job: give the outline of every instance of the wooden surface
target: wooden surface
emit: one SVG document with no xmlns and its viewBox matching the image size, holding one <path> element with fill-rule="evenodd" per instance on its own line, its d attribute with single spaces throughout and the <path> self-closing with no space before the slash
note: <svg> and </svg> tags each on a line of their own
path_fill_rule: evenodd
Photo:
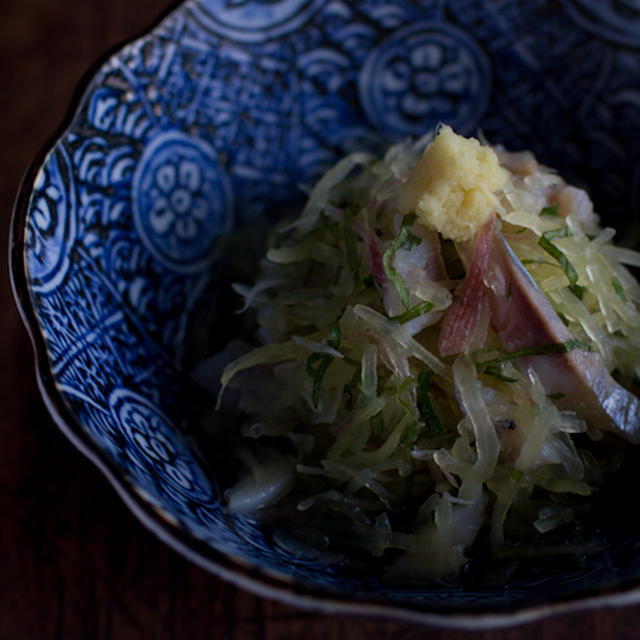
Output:
<svg viewBox="0 0 640 640">
<path fill-rule="evenodd" d="M 319 639 L 448 638 L 454 640 L 469 635 L 383 621 L 328 616 L 306 612 L 242 592 L 195 567 L 161 544 L 132 517 L 103 477 L 61 435 L 46 412 L 35 383 L 31 348 L 12 301 L 7 278 L 6 243 L 3 239 L 0 287 L 0 400 L 0 499 L 3 511 L 0 523 L 0 639 L 144 639 L 163 638 L 197 640 L 202 638 Z M 7 238 L 11 208 L 23 171 L 64 118 L 73 93 L 84 72 L 108 49 L 144 31 L 172 4 L 166 0 L 4 0 L 0 5 L 0 66 L 3 84 L 0 90 L 0 202 L 2 238 Z M 640 607 L 574 614 L 504 631 L 473 634 L 475 638 L 514 640 L 541 638 L 594 638 L 604 640 L 640 637 Z"/>
</svg>

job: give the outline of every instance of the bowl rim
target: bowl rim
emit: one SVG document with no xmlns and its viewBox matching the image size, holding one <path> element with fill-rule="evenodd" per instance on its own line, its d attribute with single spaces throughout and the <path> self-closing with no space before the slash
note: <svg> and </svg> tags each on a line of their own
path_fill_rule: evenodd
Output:
<svg viewBox="0 0 640 640">
<path fill-rule="evenodd" d="M 555 602 L 489 609 L 482 612 L 453 607 L 439 613 L 434 605 L 425 606 L 418 603 L 385 601 L 370 594 L 339 592 L 254 566 L 215 549 L 172 523 L 139 494 L 135 486 L 87 433 L 66 403 L 56 383 L 48 358 L 46 343 L 42 334 L 28 284 L 25 256 L 25 232 L 29 206 L 37 175 L 62 138 L 75 121 L 84 99 L 103 66 L 127 46 L 137 41 L 155 37 L 156 31 L 170 15 L 200 0 L 177 0 L 169 5 L 148 28 L 138 35 L 112 46 L 94 62 L 81 77 L 62 122 L 48 138 L 27 169 L 18 189 L 12 210 L 9 234 L 8 262 L 10 283 L 15 304 L 32 345 L 37 386 L 44 403 L 53 421 L 74 447 L 100 471 L 132 514 L 143 526 L 171 549 L 205 571 L 255 595 L 319 613 L 371 617 L 413 623 L 454 630 L 487 630 L 505 628 L 541 620 L 547 617 L 605 607 L 629 606 L 640 603 L 640 582 L 632 580 L 610 587 L 595 588 L 581 595 L 571 594 L 559 597 Z"/>
</svg>

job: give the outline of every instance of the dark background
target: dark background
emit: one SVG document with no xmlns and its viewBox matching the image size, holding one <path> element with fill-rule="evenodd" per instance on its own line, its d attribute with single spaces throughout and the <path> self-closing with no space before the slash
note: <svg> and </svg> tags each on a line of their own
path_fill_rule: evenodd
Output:
<svg viewBox="0 0 640 640">
<path fill-rule="evenodd" d="M 3 0 L 0 10 L 0 68 L 3 80 L 0 90 L 0 217 L 2 244 L 0 291 L 0 534 L 0 638 L 119 640 L 165 638 L 196 640 L 201 638 L 334 639 L 430 638 L 455 640 L 467 635 L 383 621 L 314 614 L 257 597 L 232 587 L 194 566 L 160 543 L 134 519 L 102 476 L 61 435 L 47 413 L 37 389 L 31 347 L 12 300 L 7 271 L 6 248 L 12 205 L 25 169 L 64 120 L 74 92 L 88 68 L 113 47 L 144 32 L 173 4 L 167 0 Z M 504 631 L 475 633 L 474 638 L 516 640 L 539 638 L 595 638 L 602 640 L 640 637 L 640 606 L 601 610 L 558 617 Z"/>
</svg>

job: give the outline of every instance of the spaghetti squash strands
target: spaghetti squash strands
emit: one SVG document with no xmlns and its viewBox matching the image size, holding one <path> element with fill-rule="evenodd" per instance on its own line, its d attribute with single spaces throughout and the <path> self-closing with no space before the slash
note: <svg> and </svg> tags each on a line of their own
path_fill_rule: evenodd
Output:
<svg viewBox="0 0 640 640">
<path fill-rule="evenodd" d="M 558 554 L 565 540 L 567 552 L 602 549 L 600 540 L 571 544 L 571 534 L 588 511 L 589 499 L 611 468 L 610 441 L 640 442 L 640 402 L 629 388 L 640 373 L 640 287 L 627 267 L 640 267 L 640 254 L 614 246 L 612 229 L 601 230 L 587 193 L 568 185 L 527 152 L 511 153 L 459 137 L 445 126 L 434 135 L 423 156 L 410 142 L 392 147 L 381 160 L 363 153 L 346 156 L 317 183 L 300 217 L 273 237 L 256 282 L 234 286 L 256 318 L 258 346 L 225 367 L 218 404 L 241 424 L 227 435 L 239 453 L 239 476 L 226 495 L 230 510 L 254 514 L 268 527 L 284 529 L 304 547 L 318 545 L 318 553 L 366 555 L 386 575 L 407 580 L 452 579 L 466 564 L 465 574 L 502 558 L 521 557 L 523 548 Z"/>
</svg>

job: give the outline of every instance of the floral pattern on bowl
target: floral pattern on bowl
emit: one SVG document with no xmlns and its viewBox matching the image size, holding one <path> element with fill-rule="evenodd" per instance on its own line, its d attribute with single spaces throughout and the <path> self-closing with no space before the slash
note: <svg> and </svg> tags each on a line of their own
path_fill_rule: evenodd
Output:
<svg viewBox="0 0 640 640">
<path fill-rule="evenodd" d="M 420 135 L 444 120 L 466 135 L 481 129 L 488 138 L 512 148 L 528 148 L 570 178 L 593 186 L 593 195 L 607 222 L 635 236 L 640 220 L 640 12 L 635 2 L 587 0 L 514 2 L 507 0 L 358 0 L 354 2 L 311 0 L 186 0 L 149 33 L 108 60 L 90 81 L 71 122 L 41 163 L 29 175 L 15 210 L 13 234 L 13 278 L 18 301 L 36 346 L 39 378 L 47 406 L 64 432 L 97 465 L 144 524 L 188 558 L 259 593 L 326 610 L 379 614 L 460 627 L 497 626 L 600 603 L 639 601 L 640 539 L 628 539 L 580 571 L 512 585 L 468 591 L 446 584 L 413 589 L 390 588 L 375 577 L 295 551 L 285 537 L 268 537 L 252 519 L 228 515 L 221 505 L 212 470 L 194 442 L 184 402 L 182 358 L 190 314 L 237 249 L 224 244 L 230 230 L 265 225 L 280 208 L 301 202 L 297 184 L 309 184 L 342 155 L 356 149 L 380 150 L 391 140 Z"/>
</svg>

